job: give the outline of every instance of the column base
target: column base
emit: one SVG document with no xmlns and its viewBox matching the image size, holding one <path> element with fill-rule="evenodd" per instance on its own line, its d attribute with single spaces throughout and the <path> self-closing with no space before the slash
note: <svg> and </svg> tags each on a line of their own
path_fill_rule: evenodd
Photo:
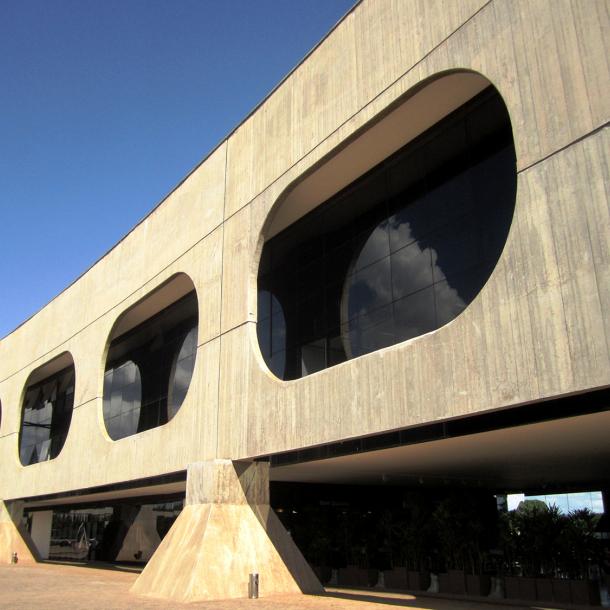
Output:
<svg viewBox="0 0 610 610">
<path fill-rule="evenodd" d="M 208 462 L 202 470 L 207 473 L 198 479 L 204 482 L 213 480 L 213 485 L 204 485 L 209 490 L 214 487 L 216 500 L 202 503 L 187 504 L 138 579 L 131 588 L 132 593 L 184 602 L 248 597 L 249 573 L 259 573 L 259 597 L 280 593 L 323 593 L 324 589 L 268 503 L 254 504 L 246 501 L 247 495 L 242 492 L 243 503 L 239 501 L 238 489 L 232 485 L 239 480 L 251 490 L 253 478 L 259 480 L 258 464 L 251 469 L 225 461 Z M 233 493 L 227 494 L 227 486 Z"/>
<path fill-rule="evenodd" d="M 13 519 L 6 504 L 0 500 L 0 563 L 4 564 L 9 563 L 13 563 L 13 554 L 17 553 L 18 564 L 33 564 L 38 562 L 39 558 L 33 544 L 29 539 L 29 534 L 21 528 L 21 524 L 17 525 Z"/>
</svg>

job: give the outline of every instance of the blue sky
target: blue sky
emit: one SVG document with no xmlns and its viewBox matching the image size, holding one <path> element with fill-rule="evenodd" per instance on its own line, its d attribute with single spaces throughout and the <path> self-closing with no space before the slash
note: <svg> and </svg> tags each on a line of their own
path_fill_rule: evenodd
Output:
<svg viewBox="0 0 610 610">
<path fill-rule="evenodd" d="M 100 257 L 159 202 L 217 143 L 225 137 L 338 21 L 354 5 L 354 0 L 21 0 L 0 0 L 0 337 L 4 336 L 53 298 Z"/>
</svg>

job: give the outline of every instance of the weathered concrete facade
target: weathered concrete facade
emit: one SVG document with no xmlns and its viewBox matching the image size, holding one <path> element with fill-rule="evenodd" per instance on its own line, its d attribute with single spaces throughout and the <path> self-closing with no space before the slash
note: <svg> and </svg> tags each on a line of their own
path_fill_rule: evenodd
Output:
<svg viewBox="0 0 610 610">
<path fill-rule="evenodd" d="M 361 2 L 238 128 L 203 161 L 150 215 L 86 273 L 38 313 L 0 342 L 0 461 L 2 465 L 0 497 L 8 501 L 140 479 L 184 470 L 192 463 L 219 458 L 241 460 L 517 405 L 610 386 L 610 235 L 608 119 L 610 115 L 609 34 L 607 1 L 381 1 Z M 435 108 L 434 86 L 446 86 L 441 101 L 457 102 L 477 91 L 483 81 L 500 91 L 510 114 L 517 157 L 518 184 L 515 214 L 503 255 L 486 286 L 461 316 L 437 331 L 291 382 L 278 381 L 263 364 L 256 336 L 257 272 L 262 245 L 288 205 L 312 207 L 325 199 L 323 170 L 330 162 L 346 168 L 334 191 L 358 175 L 356 150 L 375 134 L 382 143 L 396 133 L 392 120 L 400 116 L 403 129 L 394 148 L 406 143 L 424 115 L 400 111 L 422 99 L 430 112 L 443 116 L 447 109 Z M 168 424 L 113 442 L 105 430 L 102 413 L 104 367 L 110 332 L 121 314 L 177 274 L 186 274 L 195 286 L 199 308 L 199 337 L 194 375 L 183 407 Z M 18 458 L 18 439 L 24 388 L 31 371 L 66 351 L 74 358 L 76 378 L 74 409 L 65 447 L 55 459 L 23 468 Z M 373 158 L 393 151 L 374 146 Z M 313 191 L 298 199 L 309 179 Z M 380 159 L 367 160 L 360 174 Z"/>
</svg>

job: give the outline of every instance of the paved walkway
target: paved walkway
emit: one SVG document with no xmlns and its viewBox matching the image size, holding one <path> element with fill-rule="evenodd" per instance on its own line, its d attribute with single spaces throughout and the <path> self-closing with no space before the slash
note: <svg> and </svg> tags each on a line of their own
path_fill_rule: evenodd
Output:
<svg viewBox="0 0 610 610">
<path fill-rule="evenodd" d="M 408 608 L 414 610 L 508 610 L 523 610 L 540 606 L 510 606 L 435 598 L 417 597 L 407 594 L 397 594 L 385 592 L 329 589 L 326 596 L 280 595 L 252 600 L 237 600 L 182 604 L 133 595 L 129 593 L 130 586 L 138 576 L 137 572 L 101 567 L 89 567 L 53 564 L 40 564 L 35 566 L 0 566 L 0 608 L 14 610 L 89 610 L 93 609 L 112 610 L 162 610 L 172 609 L 197 610 L 201 609 L 214 610 L 389 610 L 396 608 Z"/>
</svg>

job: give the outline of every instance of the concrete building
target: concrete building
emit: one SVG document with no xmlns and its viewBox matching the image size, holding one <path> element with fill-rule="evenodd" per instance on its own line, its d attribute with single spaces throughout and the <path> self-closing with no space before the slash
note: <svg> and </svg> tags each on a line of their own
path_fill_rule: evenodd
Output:
<svg viewBox="0 0 610 610">
<path fill-rule="evenodd" d="M 603 1 L 423 0 L 363 0 L 174 191 L 104 257 L 39 312 L 0 342 L 0 559 L 8 562 L 15 551 L 22 562 L 44 556 L 149 561 L 134 589 L 140 593 L 185 600 L 246 596 L 249 572 L 260 573 L 261 591 L 320 591 L 319 582 L 270 506 L 268 481 L 383 486 L 448 480 L 496 492 L 607 489 L 610 451 L 610 234 L 608 121 L 610 108 L 608 3 Z"/>
</svg>

